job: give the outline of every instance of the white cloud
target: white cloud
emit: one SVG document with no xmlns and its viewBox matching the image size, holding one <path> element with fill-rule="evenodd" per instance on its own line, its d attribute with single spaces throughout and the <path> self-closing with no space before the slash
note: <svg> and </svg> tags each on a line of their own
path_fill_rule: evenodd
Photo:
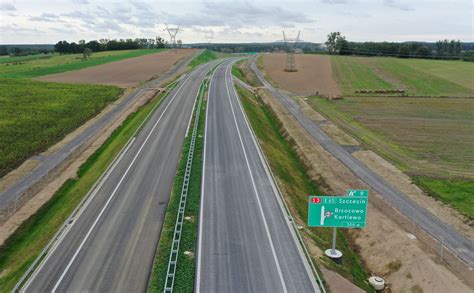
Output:
<svg viewBox="0 0 474 293">
<path fill-rule="evenodd" d="M 273 41 L 281 38 L 281 30 L 302 31 L 301 37 L 307 41 L 324 42 L 327 34 L 332 31 L 341 31 L 350 40 L 356 41 L 377 40 L 403 41 L 408 40 L 435 41 L 440 38 L 461 38 L 466 41 L 472 41 L 472 4 L 470 0 L 411 0 L 306 0 L 282 3 L 271 0 L 250 1 L 246 0 L 215 0 L 211 3 L 198 0 L 178 0 L 162 2 L 155 0 L 137 0 L 117 2 L 106 0 L 57 0 L 53 6 L 48 0 L 21 0 L 13 5 L 5 2 L 0 5 L 0 15 L 4 24 L 10 24 L 0 31 L 0 43 L 54 43 L 61 39 L 76 41 L 80 39 L 151 37 L 157 35 L 167 37 L 164 27 L 164 22 L 173 25 L 181 24 L 185 30 L 178 35 L 185 42 L 204 42 L 207 35 L 214 35 L 214 42 L 238 42 Z M 22 30 L 21 37 L 15 32 Z M 435 22 L 441 18 L 443 22 Z"/>
<path fill-rule="evenodd" d="M 13 4 L 4 2 L 2 3 L 0 3 L 0 10 L 3 11 L 15 11 L 16 9 L 16 8 Z"/>
</svg>

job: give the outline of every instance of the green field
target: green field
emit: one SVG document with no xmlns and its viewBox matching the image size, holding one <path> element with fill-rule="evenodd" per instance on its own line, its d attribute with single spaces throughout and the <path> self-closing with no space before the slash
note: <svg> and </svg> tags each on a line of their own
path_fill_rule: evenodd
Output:
<svg viewBox="0 0 474 293">
<path fill-rule="evenodd" d="M 473 194 L 474 188 L 474 180 L 452 179 L 443 179 L 419 176 L 414 176 L 414 182 L 431 196 L 446 203 L 451 204 L 456 209 L 466 216 L 471 220 L 474 220 L 474 198 Z"/>
<path fill-rule="evenodd" d="M 70 132 L 98 113 L 109 103 L 117 98 L 121 92 L 119 88 L 111 86 L 93 85 L 83 85 L 52 83 L 33 81 L 25 79 L 10 79 L 0 78 L 0 177 L 20 164 L 24 160 L 54 144 Z"/>
<path fill-rule="evenodd" d="M 105 171 L 109 165 L 146 118 L 148 114 L 159 106 L 165 94 L 163 93 L 128 117 L 120 127 L 116 129 L 103 145 L 81 166 L 77 174 L 77 178 L 66 181 L 47 203 L 42 206 L 38 211 L 24 222 L 20 226 L 5 242 L 0 248 L 0 292 L 9 292 L 19 280 L 24 273 L 79 203 Z"/>
<path fill-rule="evenodd" d="M 76 70 L 131 58 L 156 53 L 166 49 L 142 49 L 140 50 L 132 50 L 110 51 L 93 53 L 91 58 L 85 61 L 82 54 L 55 55 L 39 55 L 31 56 L 2 58 L 0 65 L 0 78 L 32 78 L 51 74 L 55 74 L 69 71 Z M 11 62 L 5 62 L 5 60 L 9 60 Z"/>
<path fill-rule="evenodd" d="M 456 204 L 464 193 L 455 191 L 458 187 L 463 189 L 474 181 L 474 135 L 474 121 L 472 111 L 474 107 L 474 98 L 428 98 L 376 97 L 347 97 L 342 100 L 330 101 L 317 97 L 313 97 L 307 100 L 313 108 L 362 142 L 363 146 L 376 152 L 410 175 L 425 178 L 425 189 L 432 189 L 431 194 L 438 194 L 437 198 L 451 203 L 463 213 L 472 217 L 472 210 L 464 208 L 465 204 Z M 431 182 L 430 178 L 436 181 L 445 181 L 444 186 Z"/>
<path fill-rule="evenodd" d="M 353 95 L 355 90 L 370 89 L 405 89 L 407 95 L 414 96 L 453 96 L 470 97 L 474 96 L 474 83 L 472 77 L 474 74 L 474 63 L 470 62 L 435 60 L 391 58 L 378 57 L 331 56 L 333 66 L 334 74 L 343 91 L 344 95 Z"/>
<path fill-rule="evenodd" d="M 262 102 L 261 98 L 238 86 L 237 90 L 247 116 L 272 170 L 275 175 L 288 203 L 293 216 L 303 222 L 307 220 L 307 194 L 321 194 L 318 189 L 318 183 L 311 179 L 308 168 L 300 159 L 298 154 L 294 147 L 294 142 L 283 132 L 281 122 L 271 108 Z M 342 251 L 344 256 L 342 263 L 338 264 L 325 257 L 319 258 L 312 256 L 317 264 L 322 263 L 327 267 L 339 273 L 367 292 L 374 292 L 367 282 L 368 274 L 353 248 L 350 244 L 343 229 L 338 230 L 338 249 Z M 322 250 L 330 248 L 332 237 L 332 228 L 306 228 L 301 232 Z"/>
<path fill-rule="evenodd" d="M 19 56 L 13 57 L 4 57 L 0 58 L 0 64 L 8 63 L 23 62 L 29 61 L 37 59 L 47 59 L 51 58 L 55 56 L 59 56 L 59 54 L 38 54 L 36 55 Z"/>
</svg>

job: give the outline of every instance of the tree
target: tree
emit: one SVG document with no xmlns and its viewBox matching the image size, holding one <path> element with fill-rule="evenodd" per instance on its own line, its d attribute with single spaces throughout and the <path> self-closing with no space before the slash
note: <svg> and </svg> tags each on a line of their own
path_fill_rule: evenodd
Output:
<svg viewBox="0 0 474 293">
<path fill-rule="evenodd" d="M 156 48 L 165 48 L 165 44 L 166 44 L 165 40 L 159 36 L 157 36 L 156 39 Z"/>
<path fill-rule="evenodd" d="M 421 57 L 427 57 L 431 55 L 431 49 L 425 46 L 420 46 L 422 47 L 418 47 L 418 49 L 416 51 L 416 55 L 420 56 Z"/>
<path fill-rule="evenodd" d="M 332 32 L 326 37 L 328 37 L 327 41 L 325 43 L 327 47 L 330 54 L 337 54 L 344 53 L 342 54 L 349 53 L 347 52 L 349 48 L 348 43 L 344 36 L 342 36 L 340 32 Z"/>
<path fill-rule="evenodd" d="M 407 45 L 402 45 L 401 47 L 400 45 L 399 53 L 398 51 L 399 57 L 405 58 L 408 58 L 410 54 L 410 47 Z"/>
<path fill-rule="evenodd" d="M 84 48 L 83 52 L 83 56 L 84 60 L 90 59 L 92 54 L 92 50 L 91 49 L 86 47 L 87 48 Z"/>
<path fill-rule="evenodd" d="M 177 40 L 176 43 L 178 48 L 182 48 L 182 47 L 183 44 L 181 40 Z"/>
</svg>

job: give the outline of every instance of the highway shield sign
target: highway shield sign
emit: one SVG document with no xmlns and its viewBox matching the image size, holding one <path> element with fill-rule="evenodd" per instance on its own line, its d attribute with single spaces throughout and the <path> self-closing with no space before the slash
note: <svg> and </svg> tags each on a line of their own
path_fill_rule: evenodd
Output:
<svg viewBox="0 0 474 293">
<path fill-rule="evenodd" d="M 355 228 L 363 228 L 366 224 L 366 220 L 368 197 L 344 196 L 309 196 L 308 217 L 308 226 L 313 227 L 332 227 Z"/>
<path fill-rule="evenodd" d="M 347 196 L 355 196 L 364 197 L 368 197 L 368 192 L 369 194 L 368 190 L 360 190 L 351 189 L 347 190 Z"/>
</svg>

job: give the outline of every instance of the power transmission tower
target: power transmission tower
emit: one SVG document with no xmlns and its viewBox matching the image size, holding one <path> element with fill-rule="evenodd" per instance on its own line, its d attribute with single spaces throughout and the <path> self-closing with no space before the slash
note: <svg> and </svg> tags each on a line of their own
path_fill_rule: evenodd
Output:
<svg viewBox="0 0 474 293">
<path fill-rule="evenodd" d="M 287 57 L 285 71 L 289 72 L 293 72 L 297 71 L 295 61 L 294 54 L 295 48 L 297 44 L 300 40 L 300 32 L 299 30 L 296 38 L 287 38 L 284 29 L 283 31 L 283 40 L 285 44 L 287 55 Z"/>
<path fill-rule="evenodd" d="M 210 45 L 214 37 L 213 33 L 209 33 L 211 34 L 207 34 L 205 37 L 207 41 L 207 44 Z"/>
<path fill-rule="evenodd" d="M 180 29 L 180 25 L 179 25 L 176 27 L 169 27 L 167 26 L 169 25 L 165 24 L 166 28 L 166 31 L 168 31 L 170 38 L 170 43 L 172 47 L 173 48 L 175 53 L 177 52 L 176 47 L 176 36 L 179 31 L 182 31 L 182 29 Z"/>
<path fill-rule="evenodd" d="M 214 37 L 213 33 L 211 34 L 207 34 L 205 37 L 207 41 L 207 49 L 211 50 L 211 43 Z"/>
</svg>

